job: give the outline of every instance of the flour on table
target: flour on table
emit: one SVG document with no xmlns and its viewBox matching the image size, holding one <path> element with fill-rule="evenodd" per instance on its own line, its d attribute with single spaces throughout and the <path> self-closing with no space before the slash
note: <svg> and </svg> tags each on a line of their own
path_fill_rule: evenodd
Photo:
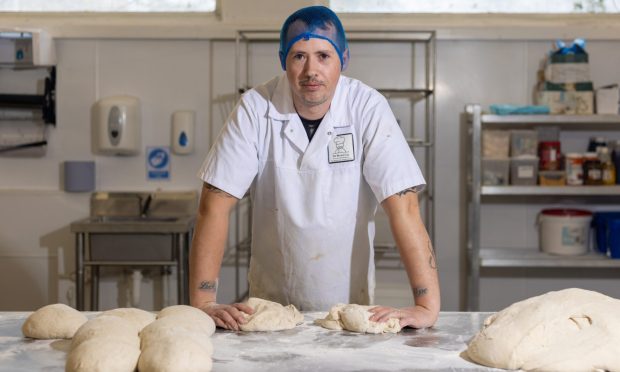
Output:
<svg viewBox="0 0 620 372">
<path fill-rule="evenodd" d="M 64 304 L 59 303 L 42 307 L 28 317 L 22 327 L 22 333 L 27 337 L 39 339 L 71 339 L 77 330 L 81 326 L 88 320 L 82 313 Z"/>
<path fill-rule="evenodd" d="M 303 315 L 292 305 L 284 306 L 278 303 L 273 302 L 258 298 L 252 297 L 245 303 L 255 311 L 250 315 L 243 313 L 247 322 L 244 324 L 240 324 L 240 329 L 244 331 L 277 331 L 291 329 L 303 322 Z"/>
<path fill-rule="evenodd" d="M 331 308 L 327 316 L 323 319 L 316 319 L 315 323 L 325 328 L 335 330 L 346 330 L 355 332 L 376 334 L 381 333 L 398 333 L 402 328 L 399 319 L 395 318 L 390 318 L 385 322 L 376 322 L 368 320 L 373 314 L 368 310 L 374 307 L 354 304 L 338 304 Z"/>
<path fill-rule="evenodd" d="M 597 370 L 620 371 L 620 354 L 617 349 L 620 342 L 620 301 L 596 292 L 575 288 L 552 292 L 516 303 L 486 319 L 483 328 L 471 341 L 466 352 L 469 357 L 476 362 L 490 367 L 543 371 L 588 371 Z"/>
</svg>

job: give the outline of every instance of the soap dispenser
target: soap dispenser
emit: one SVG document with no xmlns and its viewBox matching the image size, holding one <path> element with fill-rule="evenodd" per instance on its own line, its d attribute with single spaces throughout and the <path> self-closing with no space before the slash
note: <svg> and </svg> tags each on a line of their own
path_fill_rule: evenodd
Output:
<svg viewBox="0 0 620 372">
<path fill-rule="evenodd" d="M 184 155 L 191 154 L 194 149 L 194 137 L 195 115 L 194 111 L 184 110 L 180 111 L 175 111 L 172 116 L 171 144 L 172 152 L 178 155 Z"/>
<path fill-rule="evenodd" d="M 113 96 L 101 99 L 94 104 L 91 111 L 92 129 L 92 146 L 94 154 L 107 155 L 136 155 L 140 153 L 141 143 L 141 113 L 140 102 L 138 98 L 130 96 L 123 95 L 121 96 Z"/>
</svg>

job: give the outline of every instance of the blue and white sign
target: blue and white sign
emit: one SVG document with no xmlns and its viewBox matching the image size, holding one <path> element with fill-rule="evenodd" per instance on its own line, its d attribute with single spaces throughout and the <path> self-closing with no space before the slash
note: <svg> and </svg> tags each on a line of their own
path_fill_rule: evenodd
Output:
<svg viewBox="0 0 620 372">
<path fill-rule="evenodd" d="M 169 147 L 146 147 L 146 158 L 147 176 L 148 180 L 169 180 L 170 176 L 170 151 Z"/>
</svg>

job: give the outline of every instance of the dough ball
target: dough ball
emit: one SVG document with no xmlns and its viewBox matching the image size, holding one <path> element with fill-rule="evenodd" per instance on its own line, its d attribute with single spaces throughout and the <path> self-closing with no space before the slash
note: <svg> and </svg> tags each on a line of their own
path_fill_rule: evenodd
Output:
<svg viewBox="0 0 620 372">
<path fill-rule="evenodd" d="M 315 323 L 325 328 L 335 330 L 340 330 L 345 329 L 353 332 L 378 334 L 379 333 L 396 333 L 401 331 L 400 321 L 396 318 L 390 318 L 385 322 L 376 322 L 368 320 L 373 314 L 368 310 L 375 306 L 366 306 L 354 304 L 338 304 L 331 308 L 327 316 L 323 319 L 317 319 Z"/>
<path fill-rule="evenodd" d="M 209 317 L 205 319 L 199 320 L 177 316 L 166 316 L 168 317 L 160 318 L 143 329 L 140 333 L 140 337 L 143 343 L 146 338 L 151 339 L 157 339 L 159 334 L 164 333 L 163 329 L 168 329 L 174 331 L 180 331 L 192 333 L 200 333 L 206 337 L 210 337 L 214 333 L 215 327 L 213 320 Z"/>
<path fill-rule="evenodd" d="M 83 324 L 88 320 L 87 317 L 78 311 L 64 304 L 58 303 L 42 307 L 28 317 L 22 327 L 22 332 L 25 337 L 40 339 L 71 339 L 77 330 Z"/>
<path fill-rule="evenodd" d="M 617 350 L 620 340 L 620 301 L 596 292 L 581 289 L 571 288 L 534 297 L 516 303 L 486 319 L 482 329 L 471 341 L 466 352 L 469 358 L 485 366 L 515 370 L 566 371 L 584 371 L 599 370 L 620 371 L 620 354 Z"/>
<path fill-rule="evenodd" d="M 131 322 L 137 327 L 139 331 L 152 322 L 157 318 L 153 313 L 145 311 L 140 309 L 134 308 L 116 308 L 118 309 L 109 310 L 102 313 L 101 315 L 108 315 L 115 316 L 126 319 Z"/>
<path fill-rule="evenodd" d="M 212 320 L 210 316 L 203 311 L 195 307 L 186 305 L 174 305 L 165 308 L 160 311 L 157 316 L 157 319 L 159 319 L 171 316 L 179 316 L 190 319 L 195 319 L 199 321 L 208 321 L 207 318 Z"/>
<path fill-rule="evenodd" d="M 177 339 L 164 339 L 149 345 L 148 347 L 143 348 L 139 359 L 139 363 L 138 367 L 140 372 L 175 372 L 179 371 L 190 372 L 203 372 L 211 371 L 212 367 L 212 360 L 208 351 L 203 348 L 203 346 L 197 343 L 190 338 L 183 337 L 182 332 Z"/>
<path fill-rule="evenodd" d="M 93 338 L 108 339 L 132 345 L 136 348 L 140 348 L 140 340 L 136 326 L 126 319 L 114 316 L 104 315 L 90 320 L 80 327 L 73 337 L 71 348 L 73 349 L 82 343 Z"/>
<path fill-rule="evenodd" d="M 303 322 L 303 315 L 296 309 L 294 305 L 282 306 L 281 304 L 254 297 L 250 297 L 246 303 L 250 307 L 255 311 L 250 315 L 244 313 L 247 322 L 240 325 L 240 329 L 244 331 L 276 331 L 290 329 Z"/>
<path fill-rule="evenodd" d="M 190 331 L 184 329 L 165 327 L 152 327 L 158 323 L 156 322 L 145 328 L 148 332 L 141 334 L 140 341 L 141 339 L 141 349 L 145 349 L 159 342 L 172 342 L 177 341 L 180 339 L 189 339 L 200 345 L 210 357 L 213 353 L 213 344 L 208 334 L 202 332 Z"/>
<path fill-rule="evenodd" d="M 81 343 L 68 354 L 65 369 L 66 372 L 106 372 L 112 371 L 119 372 L 133 372 L 136 368 L 140 354 L 140 349 L 131 344 L 120 342 L 105 338 L 94 337 Z"/>
</svg>

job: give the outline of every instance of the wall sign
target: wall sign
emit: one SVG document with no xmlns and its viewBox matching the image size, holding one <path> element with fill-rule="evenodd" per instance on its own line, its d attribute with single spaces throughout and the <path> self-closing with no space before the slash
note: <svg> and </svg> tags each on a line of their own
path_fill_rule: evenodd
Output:
<svg viewBox="0 0 620 372">
<path fill-rule="evenodd" d="M 146 157 L 147 179 L 150 180 L 170 180 L 170 151 L 169 147 L 146 147 Z"/>
</svg>

